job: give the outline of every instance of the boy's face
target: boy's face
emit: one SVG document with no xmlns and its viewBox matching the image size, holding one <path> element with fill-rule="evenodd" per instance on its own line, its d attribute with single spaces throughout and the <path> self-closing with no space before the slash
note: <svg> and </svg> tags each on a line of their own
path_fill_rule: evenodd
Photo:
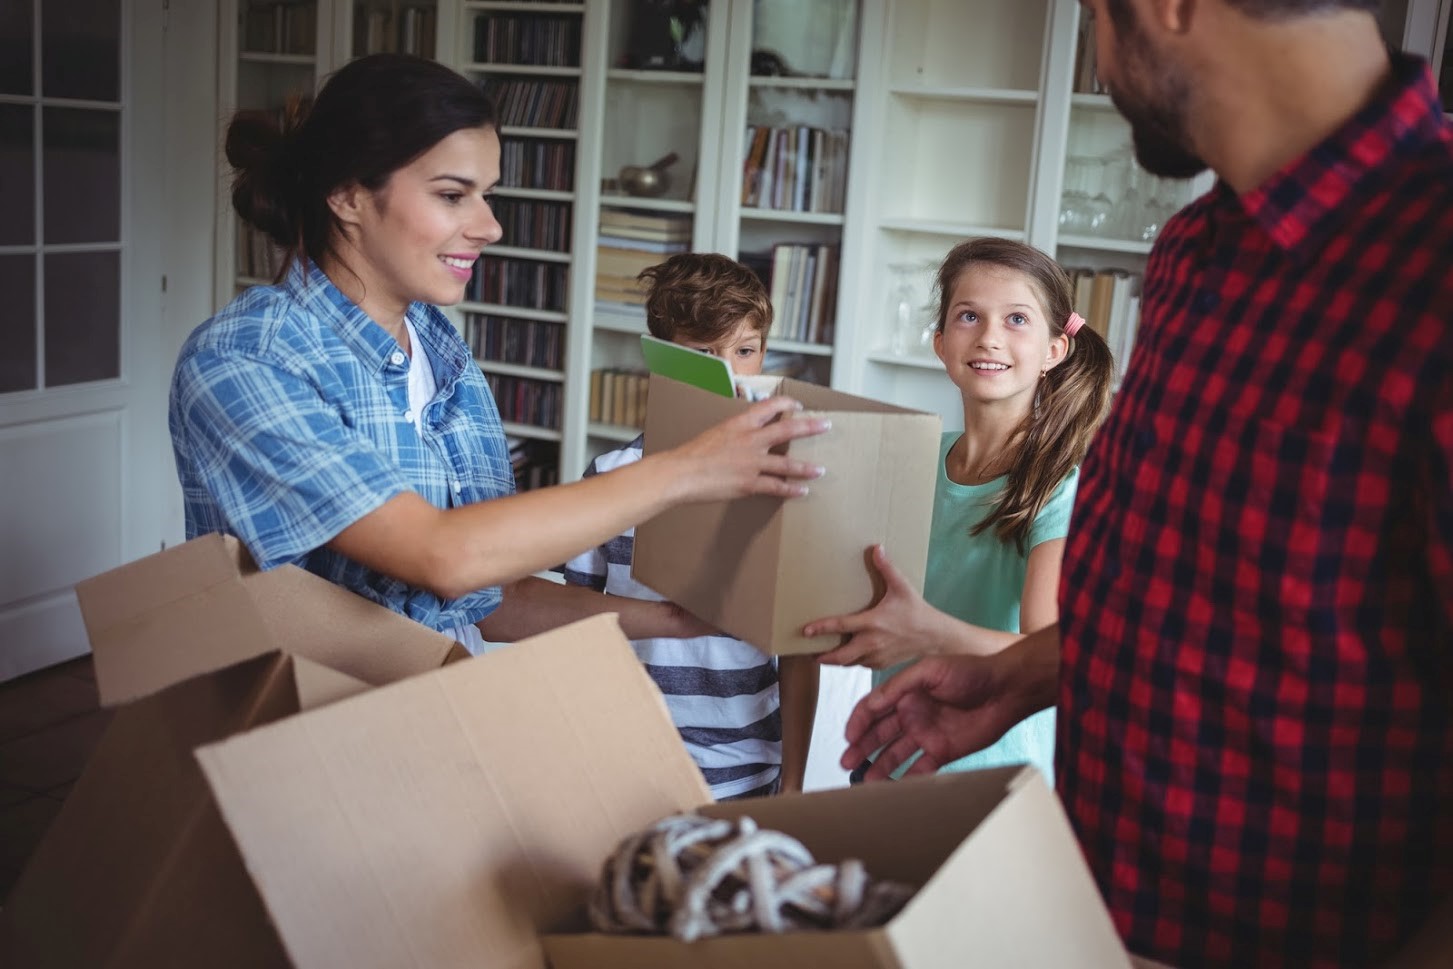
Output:
<svg viewBox="0 0 1453 969">
<path fill-rule="evenodd" d="M 764 336 L 753 327 L 750 319 L 743 317 L 730 333 L 713 342 L 707 342 L 684 335 L 679 336 L 672 342 L 694 349 L 727 359 L 734 374 L 742 376 L 755 376 L 761 373 L 764 355 Z"/>
</svg>

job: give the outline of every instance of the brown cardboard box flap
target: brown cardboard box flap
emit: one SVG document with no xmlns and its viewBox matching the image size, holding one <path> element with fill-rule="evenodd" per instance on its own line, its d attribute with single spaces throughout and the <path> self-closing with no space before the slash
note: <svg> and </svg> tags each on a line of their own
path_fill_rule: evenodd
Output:
<svg viewBox="0 0 1453 969">
<path fill-rule="evenodd" d="M 606 855 L 619 839 L 664 815 L 708 801 L 710 794 L 672 726 L 664 704 L 611 615 L 580 622 L 473 660 L 455 664 L 200 749 L 197 756 L 293 964 L 300 969 L 348 967 L 543 966 L 536 931 L 546 928 L 580 928 L 583 902 Z"/>
<path fill-rule="evenodd" d="M 261 573 L 235 537 L 210 534 L 79 582 L 76 590 L 93 650 L 98 686 L 104 705 L 114 705 L 274 650 L 301 655 L 373 686 L 436 667 L 458 654 L 453 640 L 292 565 Z"/>
<path fill-rule="evenodd" d="M 331 671 L 321 677 L 307 660 L 273 653 L 173 686 L 118 709 L 84 770 L 0 913 L 0 964 L 30 967 L 176 967 L 202 965 L 242 969 L 286 965 L 285 957 L 194 758 L 194 747 L 297 712 L 365 685 Z"/>
</svg>

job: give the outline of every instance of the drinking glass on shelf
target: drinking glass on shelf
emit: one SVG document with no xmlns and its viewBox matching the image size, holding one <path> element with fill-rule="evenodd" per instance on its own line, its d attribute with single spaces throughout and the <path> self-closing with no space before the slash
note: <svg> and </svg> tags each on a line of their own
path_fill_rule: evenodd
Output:
<svg viewBox="0 0 1453 969">
<path fill-rule="evenodd" d="M 889 265 L 888 307 L 889 349 L 892 354 L 902 356 L 917 351 L 919 342 L 919 327 L 917 323 L 917 294 L 913 279 L 918 269 L 913 263 L 900 262 Z"/>
<path fill-rule="evenodd" d="M 1089 159 L 1079 154 L 1066 157 L 1064 187 L 1059 217 L 1060 230 L 1067 234 L 1084 234 L 1089 222 L 1087 208 L 1090 196 L 1087 191 L 1087 167 Z"/>
<path fill-rule="evenodd" d="M 1084 231 L 1091 235 L 1110 235 L 1110 221 L 1113 211 L 1112 201 L 1106 192 L 1107 175 L 1109 168 L 1106 158 L 1090 157 L 1083 160 L 1086 183 L 1086 198 L 1084 204 Z"/>
</svg>

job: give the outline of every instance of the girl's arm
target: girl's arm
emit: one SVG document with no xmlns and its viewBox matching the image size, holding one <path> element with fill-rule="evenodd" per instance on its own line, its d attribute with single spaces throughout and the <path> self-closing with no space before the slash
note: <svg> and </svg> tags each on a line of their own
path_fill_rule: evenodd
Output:
<svg viewBox="0 0 1453 969">
<path fill-rule="evenodd" d="M 782 741 L 781 792 L 801 792 L 809 753 L 819 694 L 820 670 L 814 655 L 782 656 L 779 661 L 779 688 Z"/>
<path fill-rule="evenodd" d="M 1061 538 L 1043 542 L 1033 547 L 1027 559 L 1025 579 L 1020 608 L 1020 631 L 1027 634 L 1058 622 L 1058 592 L 1061 568 L 1066 540 Z"/>
<path fill-rule="evenodd" d="M 770 453 L 769 448 L 826 430 L 826 420 L 783 416 L 801 406 L 787 398 L 773 398 L 709 429 L 683 445 L 613 471 L 569 484 L 441 511 L 415 493 L 401 493 L 341 531 L 328 547 L 377 571 L 449 599 L 486 587 L 510 582 L 565 561 L 582 550 L 601 543 L 677 504 L 758 495 L 793 497 L 806 492 L 798 480 L 820 476 L 818 466 Z"/>
<path fill-rule="evenodd" d="M 819 662 L 834 665 L 860 665 L 881 669 L 928 655 L 986 655 L 1003 649 L 1021 638 L 1019 634 L 990 630 L 961 621 L 930 606 L 891 563 L 881 546 L 874 546 L 871 560 L 885 583 L 885 593 L 879 601 L 863 612 L 813 621 L 804 627 L 803 634 L 809 636 L 840 634 L 848 637 L 844 643 L 818 657 Z"/>
</svg>

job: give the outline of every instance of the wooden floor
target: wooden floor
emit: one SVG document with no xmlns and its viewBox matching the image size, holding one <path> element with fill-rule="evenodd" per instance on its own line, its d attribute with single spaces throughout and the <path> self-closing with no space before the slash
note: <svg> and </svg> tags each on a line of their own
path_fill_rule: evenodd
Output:
<svg viewBox="0 0 1453 969">
<path fill-rule="evenodd" d="M 111 713 L 100 710 L 90 657 L 85 657 L 0 684 L 0 901 L 7 897 L 31 852 L 59 810 L 109 720 Z"/>
</svg>

